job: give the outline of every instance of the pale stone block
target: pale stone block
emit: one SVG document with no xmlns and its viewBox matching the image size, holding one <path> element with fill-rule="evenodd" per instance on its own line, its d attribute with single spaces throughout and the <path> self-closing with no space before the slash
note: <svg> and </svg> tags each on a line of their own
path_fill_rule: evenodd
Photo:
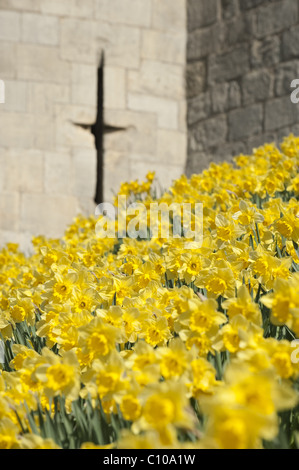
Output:
<svg viewBox="0 0 299 470">
<path fill-rule="evenodd" d="M 140 71 L 136 72 L 128 72 L 128 88 L 131 92 L 138 93 L 146 93 L 155 95 L 159 95 L 163 97 L 179 99 L 185 97 L 185 83 L 184 68 L 178 65 L 169 64 L 155 61 L 143 60 L 141 66 Z"/>
<path fill-rule="evenodd" d="M 109 124 L 120 127 L 125 128 L 125 130 L 108 134 L 105 135 L 104 144 L 105 150 L 133 153 L 156 153 L 156 136 L 157 122 L 155 114 L 145 114 L 127 111 L 111 111 L 107 110 L 106 115 L 106 122 Z"/>
<path fill-rule="evenodd" d="M 142 35 L 142 43 L 141 56 L 145 59 L 151 59 L 157 61 L 168 62 L 174 64 L 180 64 L 185 66 L 186 60 L 186 32 L 178 33 L 167 33 L 159 31 L 149 30 L 143 30 Z"/>
<path fill-rule="evenodd" d="M 74 123 L 79 123 L 91 125 L 96 121 L 96 108 L 71 105 L 56 104 L 55 107 L 55 129 L 56 134 L 55 138 L 56 146 L 66 147 L 70 148 L 75 147 L 84 147 L 93 148 L 95 147 L 94 138 L 90 131 L 75 125 Z"/>
<path fill-rule="evenodd" d="M 111 67 L 107 66 L 104 70 L 104 107 L 112 109 L 126 109 L 126 74 L 125 70 L 121 68 Z"/>
<path fill-rule="evenodd" d="M 88 197 L 91 201 L 94 198 L 96 190 L 97 174 L 97 160 L 95 147 L 94 149 L 81 148 L 77 148 L 72 150 L 73 184 L 73 194 L 78 197 L 79 201 L 83 197 L 87 199 Z"/>
<path fill-rule="evenodd" d="M 141 34 L 139 29 L 137 28 L 120 25 L 111 25 L 106 23 L 97 24 L 96 39 L 96 46 L 97 50 L 102 49 L 105 53 L 105 65 L 110 66 L 123 67 L 129 69 L 138 69 L 140 65 L 140 52 Z"/>
<path fill-rule="evenodd" d="M 70 12 L 71 16 L 73 16 L 85 18 L 93 18 L 94 16 L 94 0 L 83 0 L 85 1 L 79 0 L 73 0 L 71 1 Z"/>
<path fill-rule="evenodd" d="M 28 83 L 20 81 L 12 80 L 5 80 L 5 103 L 1 105 L 1 111 L 6 111 L 25 112 L 27 111 L 28 103 Z"/>
<path fill-rule="evenodd" d="M 147 153 L 130 153 L 129 158 L 130 158 L 130 162 L 135 162 L 133 161 L 140 162 L 144 162 L 152 164 L 158 163 L 160 162 L 160 158 L 157 154 L 157 150 L 156 152 L 151 154 Z"/>
<path fill-rule="evenodd" d="M 6 174 L 5 173 L 5 163 L 6 155 L 5 157 L 6 149 L 0 147 L 0 169 L 1 167 L 0 176 L 0 192 L 4 191 L 5 187 Z"/>
<path fill-rule="evenodd" d="M 130 180 L 129 158 L 128 154 L 111 150 L 112 151 L 106 151 L 104 157 L 104 198 L 105 202 L 112 201 L 114 197 L 117 193 L 119 189 L 122 182 L 125 182 Z"/>
<path fill-rule="evenodd" d="M 32 43 L 36 43 L 44 45 L 49 45 L 53 46 L 58 45 L 59 41 L 59 23 L 58 18 L 53 16 L 41 15 L 33 13 L 24 13 L 22 16 L 22 42 Z"/>
<path fill-rule="evenodd" d="M 40 11 L 40 4 L 41 0 L 0 0 L 0 9 L 18 10 L 27 11 Z"/>
<path fill-rule="evenodd" d="M 34 148 L 46 150 L 50 151 L 55 148 L 55 128 L 54 121 L 52 116 L 34 115 L 34 145 L 33 143 Z"/>
<path fill-rule="evenodd" d="M 17 47 L 17 64 L 18 78 L 33 81 L 31 80 L 52 81 L 58 83 L 68 84 L 70 77 L 70 64 L 60 59 L 58 49 L 51 47 L 25 44 L 19 44 Z"/>
<path fill-rule="evenodd" d="M 59 0 L 40 0 L 40 9 L 42 13 L 53 15 L 62 16 L 70 16 L 70 3 L 72 3 L 72 0 L 65 1 Z M 80 2 L 83 3 L 85 2 Z"/>
<path fill-rule="evenodd" d="M 83 18 L 89 18 L 93 17 L 94 13 L 94 0 L 69 0 L 65 1 L 59 0 L 40 0 L 40 8 L 42 13 L 49 14 L 57 16 L 71 16 Z"/>
<path fill-rule="evenodd" d="M 19 230 L 19 212 L 20 206 L 19 208 L 20 198 L 19 193 L 15 192 L 0 192 L 0 212 L 1 216 L 0 221 L 0 229 L 3 230 L 15 231 Z"/>
<path fill-rule="evenodd" d="M 186 0 L 153 0 L 153 20 L 152 24 L 154 29 L 166 31 L 185 31 L 187 23 L 186 12 L 187 9 L 186 4 Z"/>
<path fill-rule="evenodd" d="M 97 102 L 97 69 L 94 65 L 78 64 L 72 64 L 72 74 L 71 97 L 72 103 L 80 105 L 96 106 Z"/>
<path fill-rule="evenodd" d="M 76 198 L 69 196 L 54 196 L 39 194 L 41 195 L 26 193 L 21 194 L 20 221 L 20 230 L 29 232 L 36 235 L 44 235 L 48 237 L 61 237 L 66 229 L 67 225 L 71 223 L 77 214 L 77 206 L 78 206 Z"/>
<path fill-rule="evenodd" d="M 28 84 L 29 88 L 28 96 L 28 109 L 30 113 L 39 114 L 50 116 L 54 115 L 54 105 L 57 103 L 70 103 L 70 85 L 59 84 L 44 82 L 33 82 Z"/>
<path fill-rule="evenodd" d="M 33 254 L 33 247 L 31 241 L 32 234 L 26 233 L 22 233 L 14 231 L 8 230 L 0 230 L 0 250 L 5 245 L 9 243 L 14 243 L 18 244 L 21 251 L 23 253 L 27 256 L 29 256 Z"/>
<path fill-rule="evenodd" d="M 101 21 L 132 25 L 143 27 L 149 27 L 151 24 L 151 0 L 96 0 L 96 18 Z"/>
<path fill-rule="evenodd" d="M 35 123 L 34 116 L 26 113 L 14 113 L 8 112 L 1 115 L 0 136 L 0 142 L 3 147 L 30 148 L 34 147 L 34 127 Z"/>
<path fill-rule="evenodd" d="M 64 195 L 71 194 L 72 190 L 71 182 L 72 166 L 72 161 L 70 151 L 63 152 L 46 152 L 45 155 L 44 178 L 45 186 L 45 192 L 49 194 Z"/>
<path fill-rule="evenodd" d="M 8 149 L 5 155 L 5 164 L 4 168 L 5 172 L 5 190 L 9 192 L 13 192 L 17 191 L 22 192 L 27 192 L 38 193 L 43 192 L 44 186 L 44 158 L 43 153 L 37 150 L 23 150 L 13 148 L 12 149 Z"/>
<path fill-rule="evenodd" d="M 178 129 L 182 132 L 187 132 L 187 102 L 184 98 L 184 100 L 182 100 L 178 103 L 179 109 L 179 124 Z"/>
<path fill-rule="evenodd" d="M 18 113 L 8 112 L 2 114 L 0 129 L 0 141 L 2 146 L 10 148 L 14 148 L 27 149 L 31 148 L 51 150 L 55 144 L 54 133 L 54 125 L 53 118 L 49 116 L 28 114 L 29 113 Z"/>
<path fill-rule="evenodd" d="M 158 130 L 157 137 L 157 154 L 159 158 L 160 163 L 172 165 L 180 165 L 184 166 L 186 161 L 187 149 L 187 138 L 186 134 L 173 131 L 165 130 Z"/>
<path fill-rule="evenodd" d="M 96 35 L 97 29 L 95 21 L 67 18 L 63 18 L 61 21 L 61 37 L 60 50 L 61 58 L 70 61 L 81 63 L 89 63 L 93 64 L 96 63 L 98 56 L 98 51 L 96 47 Z"/>
<path fill-rule="evenodd" d="M 11 41 L 15 42 L 19 41 L 20 37 L 20 20 L 21 16 L 19 13 L 10 11 L 0 11 L 0 41 Z"/>
<path fill-rule="evenodd" d="M 96 214 L 95 213 L 96 205 L 93 199 L 85 197 L 81 197 L 80 195 L 80 198 L 78 200 L 78 206 L 77 204 L 79 214 L 82 214 L 88 217 L 88 216 Z M 94 198 L 94 193 L 93 196 Z"/>
<path fill-rule="evenodd" d="M 178 105 L 177 101 L 170 100 L 146 94 L 130 93 L 128 95 L 128 109 L 144 112 L 152 113 L 156 114 L 158 121 L 158 128 L 174 129 L 178 129 Z"/>
<path fill-rule="evenodd" d="M 1 79 L 10 78 L 16 78 L 17 66 L 18 66 L 17 61 L 17 45 L 13 43 L 8 43 L 0 42 L 0 75 Z"/>
</svg>

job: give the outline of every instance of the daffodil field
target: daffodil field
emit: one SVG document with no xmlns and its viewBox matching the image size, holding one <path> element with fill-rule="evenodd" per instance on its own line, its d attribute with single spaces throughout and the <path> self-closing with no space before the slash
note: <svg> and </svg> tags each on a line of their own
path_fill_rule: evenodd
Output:
<svg viewBox="0 0 299 470">
<path fill-rule="evenodd" d="M 0 334 L 3 356 L 0 374 L 0 449 L 86 449 L 90 448 L 127 449 L 262 449 L 299 448 L 299 344 L 295 341 L 299 334 L 299 139 L 291 135 L 278 147 L 271 143 L 254 150 L 252 155 L 240 155 L 231 163 L 213 164 L 201 174 L 177 179 L 168 191 L 158 194 L 155 188 L 154 174 L 149 173 L 145 182 L 124 183 L 118 193 L 148 205 L 152 202 L 203 204 L 203 243 L 186 250 L 184 238 L 102 239 L 95 234 L 96 217 L 77 217 L 61 239 L 33 238 L 33 255 L 25 256 L 15 244 L 7 244 L 0 253 Z"/>
</svg>

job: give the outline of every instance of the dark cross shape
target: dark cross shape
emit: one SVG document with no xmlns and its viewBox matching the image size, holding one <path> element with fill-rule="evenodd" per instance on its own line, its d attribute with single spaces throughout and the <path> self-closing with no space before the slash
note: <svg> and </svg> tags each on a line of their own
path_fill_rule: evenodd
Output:
<svg viewBox="0 0 299 470">
<path fill-rule="evenodd" d="M 104 151 L 103 146 L 104 138 L 103 140 L 104 134 L 109 133 L 122 131 L 126 128 L 112 126 L 104 124 L 104 54 L 102 53 L 100 62 L 97 73 L 98 77 L 97 84 L 98 82 L 97 95 L 97 115 L 95 124 L 73 123 L 73 124 L 91 132 L 94 136 L 95 140 L 95 145 L 97 152 L 97 177 L 96 192 L 94 200 L 97 205 L 103 202 L 103 161 Z"/>
</svg>

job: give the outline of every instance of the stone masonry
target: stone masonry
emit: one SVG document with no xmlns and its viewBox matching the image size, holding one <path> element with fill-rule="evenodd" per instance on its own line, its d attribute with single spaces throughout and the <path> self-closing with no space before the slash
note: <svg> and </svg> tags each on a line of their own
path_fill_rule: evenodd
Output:
<svg viewBox="0 0 299 470">
<path fill-rule="evenodd" d="M 110 201 L 122 181 L 144 179 L 147 172 L 155 170 L 163 188 L 185 172 L 189 175 L 202 170 L 212 161 L 227 159 L 236 154 L 248 152 L 267 141 L 279 140 L 291 131 L 299 135 L 299 106 L 291 103 L 291 81 L 299 77 L 299 0 L 0 0 L 0 81 L 5 83 L 6 99 L 0 106 L 0 246 L 6 241 L 18 241 L 23 247 L 31 235 L 61 236 L 66 226 L 79 213 L 93 213 L 96 182 L 96 154 L 93 135 L 73 123 L 94 124 L 96 117 L 97 70 L 102 52 L 105 56 L 104 81 L 104 102 L 105 124 L 121 130 L 104 135 L 104 186 L 105 200 Z"/>
<path fill-rule="evenodd" d="M 96 117 L 97 68 L 103 51 L 105 55 L 104 84 L 104 102 L 105 124 L 126 129 L 118 132 L 106 134 L 104 145 L 104 182 L 105 200 L 110 200 L 122 181 L 144 179 L 147 172 L 155 170 L 162 186 L 166 187 L 184 171 L 187 154 L 187 142 L 185 76 L 187 31 L 186 26 L 186 0 L 0 0 L 0 79 L 5 82 L 6 96 L 5 104 L 0 104 L 0 245 L 8 241 L 16 241 L 24 245 L 31 235 L 61 236 L 68 223 L 79 213 L 94 213 L 94 199 L 96 183 L 96 154 L 93 135 L 72 123 L 94 124 Z"/>
<path fill-rule="evenodd" d="M 280 141 L 282 137 L 291 132 L 299 134 L 299 105 L 292 104 L 290 97 L 292 90 L 290 86 L 293 79 L 299 78 L 299 1 L 293 0 L 188 0 L 187 93 L 188 153 L 187 174 L 200 171 L 212 161 L 227 159 L 242 152 L 246 153 L 265 142 Z"/>
</svg>

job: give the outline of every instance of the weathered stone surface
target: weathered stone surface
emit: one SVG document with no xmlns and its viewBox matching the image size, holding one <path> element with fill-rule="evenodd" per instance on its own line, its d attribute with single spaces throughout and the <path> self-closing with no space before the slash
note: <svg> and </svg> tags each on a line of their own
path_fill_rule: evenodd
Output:
<svg viewBox="0 0 299 470">
<path fill-rule="evenodd" d="M 269 38 L 264 38 L 263 40 L 259 41 L 254 40 L 251 45 L 251 63 L 252 67 L 270 67 L 280 62 L 280 51 L 281 41 L 279 36 L 272 36 Z"/>
<path fill-rule="evenodd" d="M 40 4 L 41 0 L 1 0 L 0 3 L 0 9 L 9 10 L 13 10 L 32 11 L 40 11 Z"/>
<path fill-rule="evenodd" d="M 299 57 L 297 43 L 299 43 L 298 22 L 299 3 L 291 0 L 222 0 L 216 3 L 221 7 L 218 13 L 214 2 L 210 3 L 199 19 L 196 15 L 201 8 L 196 9 L 196 0 L 189 0 L 189 22 L 187 60 L 187 75 L 193 73 L 187 83 L 187 110 L 188 138 L 188 155 L 187 172 L 203 170 L 203 162 L 207 163 L 211 161 L 228 158 L 232 151 L 237 150 L 251 152 L 253 145 L 258 145 L 268 139 L 276 138 L 295 129 L 299 132 L 298 108 L 290 102 L 290 82 L 299 76 L 298 62 L 293 58 Z M 213 132 L 208 131 L 214 127 L 210 123 L 223 117 L 225 112 L 228 116 L 226 121 L 219 121 L 220 137 L 213 142 Z M 196 61 L 200 64 L 199 73 L 207 65 L 206 81 L 195 79 L 194 72 Z M 275 101 L 274 96 L 284 96 Z M 214 9 L 214 18 L 209 8 Z M 211 134 L 212 139 L 207 138 Z"/>
<path fill-rule="evenodd" d="M 299 77 L 299 60 L 295 60 L 287 62 L 281 64 L 275 68 L 275 92 L 276 96 L 280 96 L 288 94 L 290 95 L 292 91 L 291 87 L 291 83 L 294 79 Z"/>
<path fill-rule="evenodd" d="M 198 62 L 192 62 L 187 64 L 186 73 L 186 83 L 187 91 L 186 89 L 187 98 L 192 98 L 196 96 L 204 91 L 206 87 L 206 64 L 202 60 Z"/>
<path fill-rule="evenodd" d="M 212 161 L 220 162 L 225 161 L 232 162 L 232 158 L 246 152 L 247 147 L 246 146 L 246 142 L 242 141 L 238 141 L 236 142 L 229 142 L 217 147 L 216 149 L 213 149 L 214 161 L 212 157 Z M 250 152 L 253 151 L 251 147 Z"/>
<path fill-rule="evenodd" d="M 299 57 L 298 45 L 299 43 L 299 26 L 296 26 L 292 28 L 291 29 L 284 32 L 282 38 L 282 53 L 283 59 L 287 60 L 292 58 Z"/>
<path fill-rule="evenodd" d="M 147 60 L 143 60 L 141 64 L 140 71 L 136 72 L 133 71 L 128 74 L 128 86 L 129 90 L 135 93 L 143 93 L 160 96 L 164 98 L 172 98 L 177 99 L 185 96 L 185 86 L 184 77 L 180 66 L 161 62 Z"/>
<path fill-rule="evenodd" d="M 12 148 L 5 152 L 5 161 L 1 171 L 4 171 L 5 175 L 4 189 L 8 192 L 13 192 L 17 191 L 22 192 L 42 193 L 44 188 L 44 156 L 42 152 L 37 150 L 22 150 L 22 154 L 20 159 L 20 150 Z"/>
<path fill-rule="evenodd" d="M 299 122 L 299 110 L 298 105 L 294 105 L 291 101 L 289 95 L 284 97 L 280 98 L 270 101 L 266 104 L 265 113 L 265 130 L 270 131 L 285 127 Z"/>
<path fill-rule="evenodd" d="M 171 161 L 173 165 L 182 165 L 182 155 L 186 155 L 187 145 L 187 139 L 185 134 L 174 131 L 164 130 L 158 130 L 157 137 L 157 152 L 158 162 L 166 164 Z"/>
<path fill-rule="evenodd" d="M 96 24 L 94 21 L 90 21 L 78 19 L 66 18 L 62 18 L 60 21 L 61 32 L 60 53 L 61 58 L 69 61 L 81 63 L 96 63 L 97 58 L 96 43 L 95 39 L 96 37 Z"/>
<path fill-rule="evenodd" d="M 188 35 L 187 50 L 187 60 L 197 60 L 206 57 L 210 54 L 216 50 L 219 37 L 219 29 L 218 25 L 214 25 L 206 28 L 196 30 L 192 32 Z"/>
<path fill-rule="evenodd" d="M 17 68 L 18 78 L 33 81 L 35 80 L 40 81 L 51 81 L 55 83 L 68 83 L 70 79 L 70 64 L 67 62 L 60 59 L 59 55 L 59 51 L 55 48 L 37 45 L 21 44 L 17 44 Z"/>
<path fill-rule="evenodd" d="M 219 41 L 219 48 L 223 49 L 241 44 L 243 42 L 250 40 L 252 34 L 253 24 L 253 19 L 252 15 L 245 15 L 243 16 L 239 16 L 230 20 L 226 21 L 222 26 L 221 35 L 221 41 Z M 217 24 L 219 30 L 219 25 Z M 219 36 L 219 31 L 217 35 Z"/>
<path fill-rule="evenodd" d="M 34 14 L 36 13 L 25 13 L 22 15 L 21 32 L 21 37 L 23 42 L 28 43 L 34 43 L 46 45 L 54 46 L 59 44 L 59 23 L 58 18 L 53 16 Z"/>
<path fill-rule="evenodd" d="M 104 107 L 110 109 L 125 109 L 127 104 L 126 81 L 126 73 L 124 69 L 116 67 L 112 67 L 106 66 L 104 72 L 104 91 L 105 89 L 104 98 Z"/>
<path fill-rule="evenodd" d="M 106 117 L 106 121 L 124 129 L 118 132 L 111 133 L 106 135 L 104 144 L 105 150 L 125 152 L 128 154 L 135 153 L 147 154 L 145 153 L 156 154 L 157 146 L 157 118 L 154 114 L 148 113 L 141 114 L 137 112 L 111 110 L 109 114 Z"/>
<path fill-rule="evenodd" d="M 228 83 L 218 84 L 211 88 L 212 110 L 214 114 L 223 113 L 240 106 L 241 102 L 241 93 L 239 84 L 235 81 L 233 81 Z"/>
<path fill-rule="evenodd" d="M 21 17 L 19 13 L 11 11 L 4 11 L 0 10 L 0 41 L 10 41 L 15 42 L 19 41 L 20 37 L 20 21 Z"/>
<path fill-rule="evenodd" d="M 265 0 L 243 0 L 240 2 L 240 6 L 241 10 L 247 10 L 255 7 L 264 3 L 265 3 Z"/>
<path fill-rule="evenodd" d="M 188 126 L 192 125 L 209 117 L 211 113 L 211 98 L 210 93 L 206 92 L 200 94 L 194 98 L 188 100 L 187 118 Z"/>
<path fill-rule="evenodd" d="M 26 113 L 28 109 L 28 83 L 24 81 L 10 80 L 5 80 L 5 103 L 1 105 L 1 109 L 4 111 L 22 112 Z"/>
<path fill-rule="evenodd" d="M 7 112 L 5 115 L 5 119 L 3 113 L 1 118 L 0 133 L 0 140 L 1 146 L 9 148 L 29 149 L 34 147 L 34 116 L 30 114 L 25 113 Z M 16 128 L 17 130 L 17 139 L 16 136 Z"/>
<path fill-rule="evenodd" d="M 13 149 L 12 163 L 17 161 L 18 152 L 22 153 L 28 168 L 20 175 L 12 166 L 9 178 L 0 174 L 0 191 L 6 193 L 24 193 L 27 202 L 22 201 L 22 213 L 28 212 L 27 203 L 32 196 L 48 194 L 50 198 L 57 197 L 55 204 L 61 203 L 64 208 L 59 219 L 52 218 L 51 225 L 62 226 L 80 210 L 92 210 L 96 174 L 94 139 L 90 132 L 73 124 L 78 123 L 93 124 L 96 117 L 96 75 L 101 53 L 105 53 L 104 97 L 105 119 L 108 124 L 126 128 L 105 137 L 105 172 L 109 185 L 115 188 L 123 180 L 144 176 L 149 169 L 158 170 L 165 185 L 183 169 L 187 148 L 190 156 L 188 165 L 194 169 L 202 169 L 213 160 L 217 161 L 258 145 L 266 139 L 277 138 L 290 131 L 299 132 L 298 107 L 290 102 L 290 82 L 299 75 L 297 62 L 298 24 L 298 1 L 291 0 L 84 0 L 0 0 L 0 79 L 6 80 L 6 105 L 0 105 L 0 165 L 5 168 L 8 149 Z M 35 219 L 29 217 L 27 227 L 22 214 L 21 225 L 23 231 L 36 230 Z M 34 159 L 32 149 L 42 156 L 35 168 L 31 170 Z M 32 207 L 37 211 L 45 207 L 34 198 Z M 46 209 L 54 212 L 54 202 L 52 198 Z M 10 230 L 2 227 L 0 210 L 0 234 Z M 64 175 L 70 175 L 66 183 Z"/>
<path fill-rule="evenodd" d="M 198 0 L 190 0 L 187 2 L 188 26 L 188 30 L 191 31 L 195 29 L 210 25 L 216 21 L 218 17 L 218 0 L 201 0 L 199 3 Z"/>
<path fill-rule="evenodd" d="M 288 28 L 292 25 L 296 23 L 298 19 L 298 2 L 291 0 L 282 0 L 278 1 L 272 2 L 263 6 L 257 10 L 256 23 L 256 33 L 257 37 L 264 37 L 271 34 L 278 33 Z"/>
<path fill-rule="evenodd" d="M 120 3 L 119 0 L 96 0 L 95 3 L 96 18 L 99 20 L 114 23 L 125 24 L 143 27 L 149 27 L 151 23 L 151 19 L 152 9 L 151 0 L 122 0 Z"/>
<path fill-rule="evenodd" d="M 249 50 L 247 45 L 237 47 L 231 51 L 221 55 L 211 56 L 209 61 L 209 65 L 208 80 L 210 84 L 217 82 L 226 81 L 239 77 L 245 74 L 249 69 Z"/>
<path fill-rule="evenodd" d="M 18 192 L 0 192 L 0 203 L 1 225 L 1 230 L 18 231 L 19 229 L 19 210 L 20 210 L 19 206 L 20 196 Z"/>
<path fill-rule="evenodd" d="M 59 84 L 44 82 L 26 82 L 28 87 L 28 112 L 30 113 L 50 116 L 54 115 L 55 103 L 63 103 L 67 104 L 71 102 L 71 97 L 70 88 L 68 84 Z M 23 83 L 19 81 L 18 83 Z"/>
<path fill-rule="evenodd" d="M 234 155 L 238 155 L 245 152 L 245 145 L 241 142 L 236 142 L 238 143 L 223 144 L 216 148 L 208 149 L 204 151 L 190 152 L 188 156 L 187 166 L 186 173 L 189 177 L 193 174 L 197 174 L 209 167 L 211 163 L 219 162 L 224 161 L 230 161 Z"/>
<path fill-rule="evenodd" d="M 51 152 L 45 152 L 44 157 L 45 160 L 44 165 L 44 171 L 43 180 L 44 178 L 45 191 L 47 194 L 58 195 L 65 195 L 72 194 L 72 162 L 71 158 L 70 151 Z"/>
<path fill-rule="evenodd" d="M 0 62 L 0 73 L 1 79 L 10 78 L 15 78 L 17 71 L 17 45 L 13 43 L 8 43 L 0 42 L 0 55 L 1 59 Z"/>
<path fill-rule="evenodd" d="M 242 80 L 242 89 L 243 103 L 245 106 L 265 100 L 272 96 L 273 96 L 273 90 L 272 88 L 273 78 L 271 73 L 264 69 L 260 70 L 251 72 L 244 76 Z"/>
<path fill-rule="evenodd" d="M 72 187 L 73 195 L 77 197 L 80 201 L 81 197 L 86 198 L 93 199 L 95 195 L 96 181 L 96 170 L 97 164 L 96 157 L 96 153 L 95 149 L 77 148 L 72 150 L 72 166 L 70 170 L 73 182 L 72 183 Z"/>
<path fill-rule="evenodd" d="M 32 235 L 28 232 L 19 232 L 13 231 L 13 229 L 9 230 L 0 230 L 0 246 L 4 246 L 8 243 L 16 243 L 18 244 L 20 249 L 24 254 L 28 256 L 32 255 L 34 251 L 33 248 L 31 241 Z"/>
<path fill-rule="evenodd" d="M 92 18 L 94 15 L 94 0 L 69 0 L 65 2 L 61 0 L 37 0 L 40 4 L 40 9 L 42 13 L 65 17 L 66 16 L 72 16 L 80 18 Z"/>
<path fill-rule="evenodd" d="M 105 52 L 105 63 L 110 66 L 122 67 L 126 69 L 139 69 L 140 63 L 141 33 L 140 28 L 120 25 L 116 25 L 105 23 L 100 24 L 102 25 L 96 25 L 95 38 L 95 48 L 97 52 L 101 50 Z M 80 41 L 80 37 L 78 37 L 78 41 Z"/>
<path fill-rule="evenodd" d="M 239 11 L 239 4 L 238 0 L 221 0 L 221 4 L 222 18 L 226 20 L 228 20 L 237 15 Z"/>
<path fill-rule="evenodd" d="M 278 137 L 276 131 L 271 131 L 273 132 L 264 133 L 254 136 L 250 137 L 246 142 L 246 152 L 250 154 L 252 153 L 253 149 L 262 146 L 266 143 L 277 142 Z M 284 134 L 285 137 L 288 134 Z"/>
<path fill-rule="evenodd" d="M 183 99 L 178 102 L 178 129 L 181 133 L 182 132 L 186 133 L 187 113 L 187 103 L 186 99 Z"/>
<path fill-rule="evenodd" d="M 54 122 L 55 130 L 54 143 L 57 148 L 64 147 L 70 148 L 79 147 L 83 147 L 94 148 L 94 138 L 90 131 L 75 125 L 75 123 L 90 124 L 90 125 L 94 123 L 96 119 L 96 107 L 79 106 L 60 104 L 56 104 L 54 107 Z"/>
<path fill-rule="evenodd" d="M 174 129 L 178 129 L 178 103 L 174 100 L 170 100 L 150 95 L 141 94 L 133 93 L 128 93 L 128 109 L 130 110 L 144 112 L 154 114 L 156 117 L 159 128 Z"/>
<path fill-rule="evenodd" d="M 71 75 L 71 100 L 73 104 L 80 105 L 95 106 L 97 99 L 97 69 L 95 65 L 81 64 L 72 64 Z M 109 88 L 107 91 L 109 92 Z"/>
<path fill-rule="evenodd" d="M 63 233 L 65 230 L 66 224 L 70 224 L 77 213 L 77 199 L 70 196 L 52 196 L 43 194 L 21 193 L 20 214 L 20 224 L 19 229 L 26 232 L 43 235 L 50 237 L 57 236 L 57 233 Z"/>
<path fill-rule="evenodd" d="M 104 201 L 112 201 L 113 197 L 115 196 L 120 185 L 123 182 L 131 180 L 130 166 L 128 154 L 120 151 L 110 150 L 106 150 L 104 157 Z"/>
<path fill-rule="evenodd" d="M 164 62 L 168 62 L 172 64 L 178 64 L 185 65 L 186 47 L 186 32 L 178 33 L 156 31 L 147 29 L 142 31 L 141 56 L 143 59 L 147 59 Z"/>
<path fill-rule="evenodd" d="M 171 31 L 177 32 L 178 31 L 186 30 L 187 19 L 186 8 L 186 0 L 152 0 L 152 27 L 154 30 Z"/>
<path fill-rule="evenodd" d="M 189 136 L 189 143 L 188 143 L 190 151 L 202 151 L 209 148 L 216 147 L 225 143 L 227 139 L 227 119 L 225 115 L 218 115 L 220 116 L 203 121 L 200 126 L 196 126 L 193 131 Z"/>
<path fill-rule="evenodd" d="M 105 121 L 108 125 L 125 128 L 117 132 L 105 134 L 104 143 L 104 186 L 106 198 L 111 185 L 116 192 L 119 183 L 156 168 L 163 182 L 180 175 L 184 168 L 187 150 L 186 60 L 187 26 L 187 0 L 59 0 L 0 0 L 0 79 L 6 82 L 6 103 L 0 106 L 0 167 L 0 191 L 21 196 L 21 211 L 14 213 L 19 222 L 11 228 L 0 213 L 0 242 L 18 230 L 27 235 L 41 233 L 51 236 L 59 236 L 78 211 L 93 212 L 96 181 L 96 154 L 94 138 L 88 127 L 95 122 L 97 113 L 97 70 L 103 52 L 105 57 L 104 72 L 104 99 Z M 188 81 L 192 86 L 195 96 L 206 84 L 206 64 L 199 67 L 197 63 L 189 73 Z M 207 10 L 203 12 L 207 22 L 209 14 Z M 76 124 L 86 124 L 86 130 Z"/>
<path fill-rule="evenodd" d="M 254 105 L 251 106 L 232 111 L 230 112 L 228 117 L 229 131 L 229 141 L 237 141 L 255 134 L 262 132 L 263 118 L 263 110 L 262 105 Z"/>
</svg>

